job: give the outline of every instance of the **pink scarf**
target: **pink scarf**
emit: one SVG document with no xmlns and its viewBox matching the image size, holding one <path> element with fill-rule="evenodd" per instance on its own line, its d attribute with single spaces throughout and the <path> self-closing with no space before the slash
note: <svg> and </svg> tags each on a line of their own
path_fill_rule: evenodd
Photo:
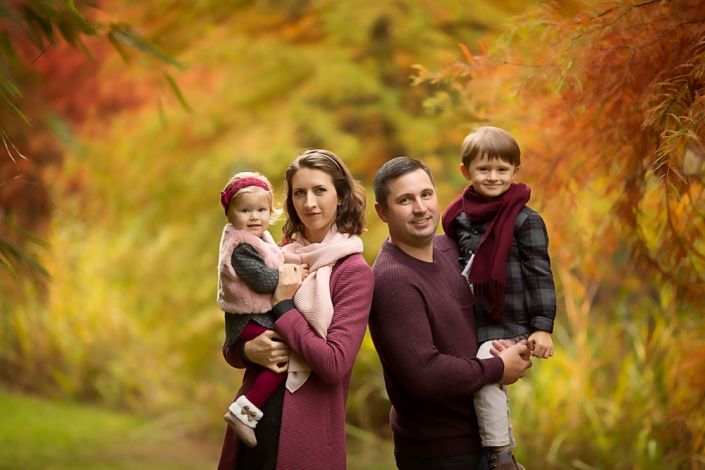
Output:
<svg viewBox="0 0 705 470">
<path fill-rule="evenodd" d="M 334 313 L 330 290 L 330 279 L 333 266 L 340 259 L 355 253 L 361 253 L 363 249 L 363 243 L 358 236 L 339 233 L 335 223 L 326 235 L 323 241 L 319 243 L 310 243 L 298 232 L 293 237 L 294 241 L 282 247 L 286 263 L 297 264 L 309 264 L 309 274 L 295 294 L 293 299 L 296 306 L 318 336 L 325 339 Z M 290 357 L 286 387 L 292 393 L 302 386 L 309 376 L 311 370 L 300 357 L 292 351 Z"/>
</svg>

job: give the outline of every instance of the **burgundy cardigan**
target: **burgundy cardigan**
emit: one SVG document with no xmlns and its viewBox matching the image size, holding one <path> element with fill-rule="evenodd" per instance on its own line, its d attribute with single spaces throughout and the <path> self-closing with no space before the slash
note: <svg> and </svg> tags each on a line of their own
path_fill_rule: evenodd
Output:
<svg viewBox="0 0 705 470">
<path fill-rule="evenodd" d="M 293 394 L 286 389 L 285 393 L 276 469 L 281 470 L 308 469 L 346 469 L 345 407 L 354 363 L 365 333 L 374 289 L 374 279 L 371 269 L 360 254 L 354 254 L 342 259 L 333 267 L 330 283 L 334 314 L 326 340 L 317 336 L 300 312 L 292 308 L 276 321 L 274 328 L 291 348 L 311 367 L 312 372 L 306 383 Z M 239 439 L 227 425 L 218 470 L 236 470 Z M 235 368 L 245 368 L 237 346 L 222 349 L 227 362 Z M 256 376 L 245 372 L 243 383 L 235 398 L 248 392 Z"/>
</svg>

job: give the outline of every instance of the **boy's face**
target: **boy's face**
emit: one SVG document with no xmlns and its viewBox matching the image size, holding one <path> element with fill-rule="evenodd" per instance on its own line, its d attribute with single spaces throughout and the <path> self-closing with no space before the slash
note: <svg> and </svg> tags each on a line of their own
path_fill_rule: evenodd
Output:
<svg viewBox="0 0 705 470">
<path fill-rule="evenodd" d="M 235 228 L 240 230 L 244 230 L 258 237 L 268 229 L 270 217 L 270 202 L 268 193 L 258 188 L 250 193 L 243 194 L 235 199 L 230 205 L 228 214 L 228 218 Z"/>
<path fill-rule="evenodd" d="M 493 201 L 508 190 L 513 182 L 518 171 L 519 167 L 496 158 L 491 160 L 484 153 L 476 157 L 466 168 L 461 162 L 460 169 L 466 180 L 471 181 L 477 194 L 489 202 Z"/>
</svg>

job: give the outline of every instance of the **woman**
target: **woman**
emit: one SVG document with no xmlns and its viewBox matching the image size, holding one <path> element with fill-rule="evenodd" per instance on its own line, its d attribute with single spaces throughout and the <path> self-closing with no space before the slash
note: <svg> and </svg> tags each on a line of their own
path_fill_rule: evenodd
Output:
<svg viewBox="0 0 705 470">
<path fill-rule="evenodd" d="M 219 470 L 248 469 L 342 469 L 346 468 L 345 407 L 354 361 L 364 336 L 373 294 L 373 274 L 361 255 L 362 244 L 358 237 L 365 228 L 365 193 L 341 160 L 330 151 L 310 149 L 294 160 L 286 171 L 287 196 L 286 201 L 287 220 L 284 226 L 284 239 L 290 242 L 283 249 L 287 263 L 309 265 L 309 275 L 302 284 L 300 275 L 292 265 L 280 267 L 279 283 L 273 297 L 274 330 L 245 343 L 228 345 L 227 337 L 223 352 L 226 362 L 239 369 L 254 364 L 281 372 L 283 362 L 289 362 L 290 370 L 286 383 L 264 405 L 264 417 L 276 417 L 260 421 L 255 429 L 258 445 L 251 449 L 241 444 L 231 429 L 227 427 L 219 465 Z M 255 377 L 248 368 L 237 396 L 247 393 Z"/>
</svg>

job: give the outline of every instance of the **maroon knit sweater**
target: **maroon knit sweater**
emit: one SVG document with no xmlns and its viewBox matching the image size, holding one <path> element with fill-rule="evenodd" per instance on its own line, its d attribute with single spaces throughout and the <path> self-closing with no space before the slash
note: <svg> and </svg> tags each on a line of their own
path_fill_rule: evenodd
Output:
<svg viewBox="0 0 705 470">
<path fill-rule="evenodd" d="M 311 375 L 303 386 L 294 393 L 285 392 L 276 470 L 305 470 L 346 469 L 345 408 L 354 362 L 365 333 L 374 287 L 374 280 L 370 268 L 360 254 L 354 254 L 342 259 L 333 267 L 330 283 L 334 314 L 326 339 L 319 338 L 298 309 L 292 309 L 285 313 L 275 322 L 274 329 L 281 334 L 285 341 L 312 369 Z M 231 429 L 227 426 L 218 470 L 236 470 L 239 440 Z M 223 348 L 226 359 L 232 366 L 240 368 L 244 366 L 237 347 Z M 243 384 L 237 395 L 245 394 L 252 385 L 255 375 L 246 372 Z"/>
<path fill-rule="evenodd" d="M 386 387 L 392 406 L 390 418 L 396 452 L 415 457 L 448 457 L 479 452 L 481 447 L 472 395 L 486 384 L 500 381 L 504 370 L 502 358 L 480 359 L 475 358 L 478 348 L 476 329 L 469 288 L 457 265 L 458 247 L 443 234 L 434 238 L 434 263 L 424 262 L 408 255 L 386 240 L 373 266 L 375 289 L 369 325 L 372 338 L 382 363 Z"/>
</svg>

